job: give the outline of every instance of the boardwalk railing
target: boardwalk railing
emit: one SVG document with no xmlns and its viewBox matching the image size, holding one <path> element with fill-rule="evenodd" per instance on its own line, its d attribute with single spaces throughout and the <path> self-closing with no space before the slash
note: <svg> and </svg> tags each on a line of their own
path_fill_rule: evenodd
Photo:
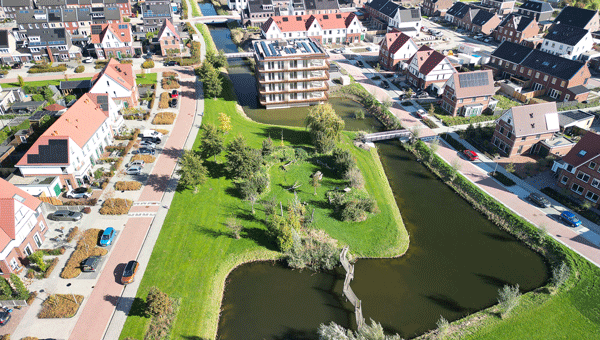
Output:
<svg viewBox="0 0 600 340">
<path fill-rule="evenodd" d="M 226 58 L 230 59 L 233 58 L 234 58 L 253 57 L 254 53 L 252 52 L 240 52 L 236 53 L 225 53 Z"/>
<path fill-rule="evenodd" d="M 357 297 L 351 288 L 350 283 L 354 276 L 354 265 L 350 264 L 347 258 L 347 253 L 349 248 L 347 246 L 342 249 L 340 256 L 340 261 L 342 265 L 346 271 L 346 275 L 343 288 L 343 292 L 347 299 L 352 303 L 355 308 L 355 314 L 357 325 L 359 329 L 363 326 L 365 321 L 363 316 L 362 311 L 361 301 Z"/>
<path fill-rule="evenodd" d="M 395 130 L 368 134 L 363 137 L 363 142 L 383 141 L 381 140 L 398 139 L 411 138 L 412 132 L 406 129 L 400 130 Z"/>
</svg>

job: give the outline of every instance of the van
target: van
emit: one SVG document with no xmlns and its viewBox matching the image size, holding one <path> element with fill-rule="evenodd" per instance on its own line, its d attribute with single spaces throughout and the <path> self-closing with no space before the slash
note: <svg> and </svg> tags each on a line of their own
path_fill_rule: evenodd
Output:
<svg viewBox="0 0 600 340">
<path fill-rule="evenodd" d="M 81 266 L 81 270 L 84 272 L 95 272 L 97 269 L 99 265 L 101 257 L 99 256 L 91 256 L 82 262 Z"/>
</svg>

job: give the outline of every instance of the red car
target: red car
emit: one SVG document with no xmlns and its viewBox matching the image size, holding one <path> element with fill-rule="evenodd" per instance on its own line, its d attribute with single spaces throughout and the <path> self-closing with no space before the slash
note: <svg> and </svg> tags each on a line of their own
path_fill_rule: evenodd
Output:
<svg viewBox="0 0 600 340">
<path fill-rule="evenodd" d="M 177 90 L 173 90 L 171 94 L 171 98 L 178 98 L 179 96 L 179 92 Z"/>
<path fill-rule="evenodd" d="M 470 161 L 475 161 L 479 159 L 477 154 L 474 151 L 470 150 L 466 149 L 468 150 L 464 150 L 463 153 Z"/>
</svg>

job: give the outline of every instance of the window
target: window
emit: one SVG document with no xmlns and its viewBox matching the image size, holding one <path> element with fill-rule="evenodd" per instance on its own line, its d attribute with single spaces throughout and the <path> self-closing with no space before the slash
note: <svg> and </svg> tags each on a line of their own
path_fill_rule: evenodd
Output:
<svg viewBox="0 0 600 340">
<path fill-rule="evenodd" d="M 548 79 L 548 77 L 546 74 L 543 79 L 545 81 L 549 80 Z"/>
<path fill-rule="evenodd" d="M 555 84 L 556 83 L 556 79 L 557 78 L 553 77 L 552 82 L 552 84 Z"/>
<path fill-rule="evenodd" d="M 575 183 L 573 183 L 571 189 L 574 192 L 580 195 L 584 192 L 583 191 L 584 188 Z"/>
<path fill-rule="evenodd" d="M 535 77 L 536 79 L 540 79 L 539 78 L 540 73 L 538 72 L 536 72 Z"/>
<path fill-rule="evenodd" d="M 40 220 L 39 227 L 40 225 L 40 230 L 42 231 L 46 228 L 45 224 L 41 221 Z"/>
<path fill-rule="evenodd" d="M 594 162 L 590 162 L 588 165 L 589 168 L 591 169 L 595 169 L 595 168 L 597 164 Z"/>
<path fill-rule="evenodd" d="M 35 243 L 39 249 L 40 246 L 41 248 L 42 243 L 40 238 L 38 234 L 36 233 L 33 238 Z"/>
<path fill-rule="evenodd" d="M 528 76 L 531 76 L 532 72 L 532 71 L 530 68 L 527 73 Z"/>
<path fill-rule="evenodd" d="M 517 153 L 517 154 L 521 154 L 524 147 L 525 146 L 521 145 L 518 150 Z"/>
<path fill-rule="evenodd" d="M 27 246 L 24 248 L 24 252 L 26 256 L 30 256 L 33 252 L 33 251 L 30 245 L 28 243 Z"/>
<path fill-rule="evenodd" d="M 588 191 L 585 196 L 585 198 L 595 203 L 598 201 L 599 197 L 598 195 L 590 191 Z"/>
<path fill-rule="evenodd" d="M 580 173 L 579 171 L 576 177 L 578 177 L 576 178 L 586 183 L 589 181 L 590 177 L 589 175 L 580 171 Z"/>
<path fill-rule="evenodd" d="M 563 176 L 561 180 L 562 185 L 563 184 L 567 184 L 568 180 L 568 177 L 567 176 Z"/>
<path fill-rule="evenodd" d="M 591 185 L 594 187 L 599 188 L 600 186 L 600 180 L 599 180 L 595 178 L 592 181 Z"/>
<path fill-rule="evenodd" d="M 537 134 L 536 137 L 536 139 L 540 139 L 541 135 L 539 134 Z"/>
<path fill-rule="evenodd" d="M 526 139 L 526 137 L 522 137 L 521 140 L 521 141 L 525 141 Z"/>
<path fill-rule="evenodd" d="M 15 258 L 12 258 L 12 260 L 10 262 L 11 269 L 14 271 L 18 269 L 19 267 L 19 266 Z"/>
</svg>

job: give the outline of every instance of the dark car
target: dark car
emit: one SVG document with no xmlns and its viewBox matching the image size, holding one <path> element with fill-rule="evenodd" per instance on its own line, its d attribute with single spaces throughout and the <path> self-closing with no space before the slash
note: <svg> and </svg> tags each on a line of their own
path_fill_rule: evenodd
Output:
<svg viewBox="0 0 600 340">
<path fill-rule="evenodd" d="M 177 98 L 173 98 L 170 102 L 169 105 L 172 108 L 176 108 L 178 104 L 178 100 Z"/>
<path fill-rule="evenodd" d="M 155 153 L 155 149 L 153 149 L 145 147 L 142 147 L 137 150 L 134 150 L 133 152 L 134 154 L 147 155 L 154 155 Z"/>
<path fill-rule="evenodd" d="M 22 63 L 16 63 L 12 65 L 12 69 L 21 69 L 23 65 Z"/>
<path fill-rule="evenodd" d="M 84 272 L 95 272 L 98 268 L 100 261 L 101 257 L 99 256 L 92 256 L 84 260 L 81 264 L 81 270 Z"/>
<path fill-rule="evenodd" d="M 133 282 L 137 271 L 139 266 L 139 262 L 133 260 L 128 262 L 124 269 L 121 280 L 122 284 L 126 285 Z"/>
<path fill-rule="evenodd" d="M 550 205 L 550 201 L 543 196 L 537 193 L 533 192 L 526 198 L 531 201 L 537 205 L 543 208 L 549 207 Z"/>
<path fill-rule="evenodd" d="M 171 94 L 171 98 L 178 98 L 179 96 L 179 92 L 177 90 L 173 90 Z"/>
<path fill-rule="evenodd" d="M 0 311 L 0 325 L 2 325 L 2 326 L 8 323 L 8 321 L 11 319 L 11 315 L 10 311 L 4 308 L 1 308 Z"/>
<path fill-rule="evenodd" d="M 60 221 L 77 221 L 81 220 L 82 216 L 83 215 L 79 212 L 64 210 L 60 210 L 53 213 L 49 214 L 48 218 L 51 220 Z"/>
<path fill-rule="evenodd" d="M 357 66 L 362 68 L 363 66 L 364 68 L 364 63 L 360 60 L 358 60 L 356 64 L 357 64 Z"/>
<path fill-rule="evenodd" d="M 151 59 L 152 59 L 152 53 L 150 52 L 148 52 L 143 58 L 148 60 Z"/>
<path fill-rule="evenodd" d="M 176 61 L 169 61 L 165 63 L 165 66 L 178 66 L 178 62 Z"/>
<path fill-rule="evenodd" d="M 566 222 L 569 226 L 573 227 L 577 227 L 581 226 L 582 223 L 575 214 L 570 211 L 563 211 L 560 216 L 561 219 Z"/>
<path fill-rule="evenodd" d="M 382 80 L 381 85 L 384 89 L 388 89 L 390 87 L 388 82 L 387 81 L 383 81 Z"/>
<path fill-rule="evenodd" d="M 477 153 L 473 152 L 475 151 L 470 150 L 466 149 L 468 150 L 464 150 L 463 153 L 470 161 L 475 161 L 479 159 Z"/>
</svg>

